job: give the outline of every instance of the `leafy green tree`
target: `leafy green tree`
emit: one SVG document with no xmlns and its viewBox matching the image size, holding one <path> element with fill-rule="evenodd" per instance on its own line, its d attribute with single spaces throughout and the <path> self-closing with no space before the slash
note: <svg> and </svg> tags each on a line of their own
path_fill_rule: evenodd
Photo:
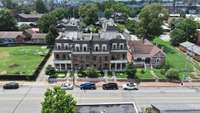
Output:
<svg viewBox="0 0 200 113">
<path fill-rule="evenodd" d="M 114 11 L 113 9 L 105 9 L 104 14 L 105 12 L 105 16 L 107 19 L 111 18 L 111 16 Z"/>
<path fill-rule="evenodd" d="M 44 0 L 36 0 L 35 5 L 36 12 L 40 13 L 44 13 L 47 12 L 47 9 L 43 1 Z"/>
<path fill-rule="evenodd" d="M 49 65 L 46 67 L 45 74 L 50 76 L 53 77 L 57 76 L 55 75 L 56 73 L 54 66 L 53 68 L 52 65 Z"/>
<path fill-rule="evenodd" d="M 76 109 L 76 102 L 74 98 L 71 94 L 66 94 L 66 92 L 59 87 L 55 87 L 52 89 L 47 89 L 47 92 L 46 90 L 45 95 L 44 102 L 42 102 L 42 109 L 41 113 L 75 113 Z"/>
<path fill-rule="evenodd" d="M 171 34 L 171 40 L 170 40 L 172 45 L 176 46 L 180 45 L 178 44 L 186 40 L 188 38 L 185 36 L 185 32 L 183 30 L 179 29 L 175 29 L 171 32 L 170 36 Z"/>
<path fill-rule="evenodd" d="M 67 15 L 68 9 L 64 8 L 58 8 L 52 11 L 47 14 L 44 15 L 39 19 L 38 24 L 39 27 L 41 32 L 43 32 L 47 33 L 49 29 L 49 28 L 51 25 L 55 25 L 57 21 L 62 19 Z"/>
<path fill-rule="evenodd" d="M 163 22 L 168 16 L 167 10 L 161 6 L 157 4 L 150 4 L 152 5 L 147 5 L 141 10 L 139 18 L 140 19 L 139 26 L 137 33 L 139 33 L 139 36 L 143 38 L 149 39 L 153 39 L 156 36 L 160 36 L 158 35 L 162 34 L 162 30 L 161 25 L 162 27 Z"/>
<path fill-rule="evenodd" d="M 51 25 L 49 29 L 49 31 L 46 37 L 47 44 L 50 45 L 48 46 L 54 45 L 55 40 L 58 35 L 59 35 L 57 29 L 56 30 L 55 26 Z"/>
<path fill-rule="evenodd" d="M 126 24 L 126 28 L 133 34 L 135 34 L 137 29 L 138 23 L 134 20 L 128 20 L 128 22 Z"/>
<path fill-rule="evenodd" d="M 0 31 L 12 31 L 17 29 L 16 24 L 17 24 L 16 19 L 12 16 L 11 15 L 9 10 L 3 9 L 1 10 L 0 11 Z"/>
<path fill-rule="evenodd" d="M 126 71 L 125 71 L 128 76 L 126 77 L 129 79 L 136 79 L 136 70 L 135 66 L 131 63 L 129 63 L 128 65 L 127 63 Z"/>
<path fill-rule="evenodd" d="M 179 71 L 175 69 L 170 69 L 166 72 L 165 76 L 170 80 L 180 80 L 180 78 Z"/>
<path fill-rule="evenodd" d="M 93 24 L 93 26 L 98 19 L 98 6 L 95 4 L 83 4 L 85 5 L 81 5 L 79 9 L 79 14 L 83 20 L 83 22 L 87 25 Z"/>
<path fill-rule="evenodd" d="M 198 29 L 200 26 L 200 24 L 192 19 L 182 19 L 175 24 L 175 28 L 171 33 L 170 35 L 172 39 L 171 42 L 172 44 L 176 46 L 183 42 L 188 41 L 195 43 L 196 41 L 196 35 L 195 37 L 196 29 Z"/>
</svg>

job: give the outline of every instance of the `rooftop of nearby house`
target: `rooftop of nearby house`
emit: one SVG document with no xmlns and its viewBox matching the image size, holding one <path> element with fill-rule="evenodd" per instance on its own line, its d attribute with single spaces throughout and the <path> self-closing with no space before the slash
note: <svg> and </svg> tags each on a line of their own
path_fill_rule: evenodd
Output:
<svg viewBox="0 0 200 113">
<path fill-rule="evenodd" d="M 26 19 L 31 18 L 40 18 L 44 15 L 42 14 L 26 14 L 22 13 L 17 15 L 23 18 L 28 18 Z"/>
<path fill-rule="evenodd" d="M 163 52 L 162 49 L 161 49 L 154 45 L 149 41 L 146 39 L 142 40 L 130 40 L 128 41 L 129 51 L 133 53 L 131 54 L 135 56 L 133 57 L 142 57 L 140 56 L 145 57 L 152 57 L 158 53 L 159 52 Z"/>
<path fill-rule="evenodd" d="M 0 34 L 0 39 L 3 38 L 16 38 L 17 36 L 22 34 L 22 32 L 20 31 L 1 31 Z"/>
<path fill-rule="evenodd" d="M 137 111 L 135 105 L 130 103 L 131 104 L 99 104 L 83 105 L 79 105 L 78 104 L 77 109 L 76 113 L 137 113 Z"/>
<path fill-rule="evenodd" d="M 154 104 L 153 103 L 152 108 L 160 111 L 160 113 L 199 113 L 200 111 L 200 107 L 199 107 L 200 105 L 198 104 Z"/>
<path fill-rule="evenodd" d="M 200 55 L 200 46 L 197 45 L 193 43 L 186 41 L 187 42 L 180 43 L 180 46 L 184 47 L 190 51 L 195 53 L 196 54 Z"/>
<path fill-rule="evenodd" d="M 4 32 L 0 32 L 0 39 L 3 38 L 1 39 L 12 38 L 17 38 L 15 37 L 24 35 L 22 31 L 2 31 Z M 29 33 L 31 32 L 30 36 L 31 34 L 32 36 L 32 38 L 45 38 L 47 34 L 45 33 L 38 33 L 32 32 L 29 30 L 28 29 Z"/>
</svg>

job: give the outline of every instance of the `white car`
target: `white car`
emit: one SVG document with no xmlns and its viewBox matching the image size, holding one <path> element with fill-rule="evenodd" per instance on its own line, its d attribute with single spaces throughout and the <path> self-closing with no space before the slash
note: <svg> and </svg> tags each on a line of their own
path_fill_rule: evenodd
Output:
<svg viewBox="0 0 200 113">
<path fill-rule="evenodd" d="M 122 88 L 125 90 L 138 90 L 138 87 L 136 83 L 128 83 L 123 85 L 122 84 Z"/>
<path fill-rule="evenodd" d="M 72 90 L 73 89 L 73 85 L 68 83 L 64 83 L 61 85 L 61 89 L 66 90 Z"/>
</svg>

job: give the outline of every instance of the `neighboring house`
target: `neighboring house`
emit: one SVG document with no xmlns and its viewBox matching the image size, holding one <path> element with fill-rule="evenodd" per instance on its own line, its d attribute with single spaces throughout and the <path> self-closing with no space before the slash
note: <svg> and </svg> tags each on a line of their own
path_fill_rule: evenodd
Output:
<svg viewBox="0 0 200 113">
<path fill-rule="evenodd" d="M 194 58 L 195 60 L 200 61 L 200 46 L 197 45 L 187 41 L 182 43 L 181 43 L 179 47 L 181 51 L 182 50 L 184 52 L 185 52 L 190 56 Z"/>
<path fill-rule="evenodd" d="M 63 32 L 67 29 L 65 28 L 69 28 L 70 25 L 70 28 L 72 30 L 76 29 L 77 28 L 73 26 L 79 26 L 80 22 L 80 20 L 78 19 L 73 18 L 69 19 L 64 18 L 64 19 L 61 20 L 57 22 L 56 28 L 61 32 Z M 72 28 L 71 27 L 74 27 L 74 29 Z"/>
<path fill-rule="evenodd" d="M 20 22 L 36 22 L 44 15 L 42 14 L 26 14 L 22 13 L 17 15 L 17 20 Z"/>
<path fill-rule="evenodd" d="M 136 107 L 135 103 L 114 103 L 110 104 L 108 103 L 106 104 L 79 104 L 77 105 L 77 109 L 75 113 L 138 113 L 137 107 Z"/>
<path fill-rule="evenodd" d="M 123 23 L 127 22 L 128 18 L 125 14 L 118 12 L 116 12 L 111 15 L 111 16 L 113 19 L 115 23 Z"/>
<path fill-rule="evenodd" d="M 152 106 L 151 109 L 152 107 L 151 113 L 200 113 L 200 104 L 181 104 L 183 103 L 179 104 L 173 104 L 169 103 L 171 104 L 154 104 L 150 106 Z"/>
<path fill-rule="evenodd" d="M 0 43 L 5 43 L 3 44 L 12 43 L 16 43 L 16 37 L 22 34 L 22 32 L 15 31 L 17 32 L 13 31 L 2 31 L 4 32 L 0 32 Z"/>
<path fill-rule="evenodd" d="M 10 31 L 6 32 L 0 32 L 0 43 L 3 44 L 9 44 L 20 43 L 24 43 L 39 44 L 46 44 L 46 34 L 44 33 L 35 33 L 34 31 L 28 30 L 26 30 L 22 32 L 14 32 Z"/>
<path fill-rule="evenodd" d="M 67 27 L 66 27 L 64 32 L 63 32 L 56 38 L 54 50 L 53 49 L 54 56 L 54 60 L 55 68 L 59 71 L 79 70 L 80 68 L 94 67 L 99 70 L 105 70 L 120 71 L 125 69 L 127 62 L 127 46 L 126 39 L 124 35 L 113 29 L 109 29 L 106 31 L 98 33 L 84 33 L 79 31 L 77 26 L 69 26 Z"/>
<path fill-rule="evenodd" d="M 129 40 L 128 43 L 129 52 L 128 53 L 128 60 L 129 62 L 133 62 L 136 66 L 145 67 L 143 66 L 154 67 L 158 67 L 164 64 L 165 60 L 165 55 L 163 51 L 161 51 L 163 50 L 154 45 L 149 41 L 145 39 L 146 40 Z"/>
</svg>

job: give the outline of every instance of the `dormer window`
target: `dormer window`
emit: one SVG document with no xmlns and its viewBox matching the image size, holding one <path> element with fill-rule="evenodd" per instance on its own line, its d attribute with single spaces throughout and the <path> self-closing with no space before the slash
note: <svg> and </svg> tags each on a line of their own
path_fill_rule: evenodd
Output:
<svg viewBox="0 0 200 113">
<path fill-rule="evenodd" d="M 83 51 L 86 52 L 87 50 L 87 44 L 83 44 Z"/>
<path fill-rule="evenodd" d="M 102 50 L 105 51 L 107 50 L 107 45 L 105 44 L 102 45 Z"/>
<path fill-rule="evenodd" d="M 124 49 L 124 43 L 120 43 L 120 49 Z"/>
<path fill-rule="evenodd" d="M 95 51 L 99 51 L 99 46 L 100 45 L 96 44 L 94 46 Z"/>
<path fill-rule="evenodd" d="M 112 49 L 117 49 L 117 43 L 113 43 L 112 45 Z"/>
</svg>

